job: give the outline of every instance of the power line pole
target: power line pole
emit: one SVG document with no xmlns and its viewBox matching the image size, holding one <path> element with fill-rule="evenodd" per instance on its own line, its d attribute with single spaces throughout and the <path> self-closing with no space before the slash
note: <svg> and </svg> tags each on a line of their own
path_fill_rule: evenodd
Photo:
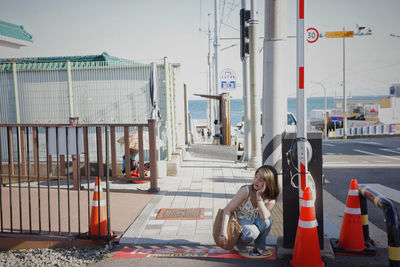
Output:
<svg viewBox="0 0 400 267">
<path fill-rule="evenodd" d="M 346 95 L 345 76 L 345 37 L 343 37 L 343 139 L 347 139 L 347 104 Z M 343 31 L 344 33 L 345 29 L 343 26 Z"/>
<path fill-rule="evenodd" d="M 211 35 L 210 16 L 210 14 L 208 14 L 208 15 L 208 54 L 207 58 L 208 68 L 208 95 L 212 95 L 213 90 L 212 85 L 212 67 L 211 46 L 212 39 Z M 211 109 L 212 103 L 211 99 L 207 99 L 207 117 L 208 121 L 207 122 L 208 130 L 211 132 L 212 136 L 215 134 L 214 131 L 213 123 L 214 119 L 214 114 Z"/>
<path fill-rule="evenodd" d="M 258 46 L 257 27 L 258 21 L 256 17 L 256 11 L 255 0 L 251 0 L 251 13 L 249 23 L 249 42 L 250 46 L 249 50 L 250 54 L 250 103 L 251 125 L 251 149 L 250 156 L 248 164 L 248 168 L 258 168 L 261 164 L 261 142 L 260 107 L 260 103 L 259 90 L 257 90 L 257 76 L 256 63 L 258 52 Z"/>
<path fill-rule="evenodd" d="M 284 76 L 286 72 L 284 55 L 286 50 L 287 6 L 287 0 L 265 0 L 265 26 L 264 51 L 264 56 L 263 63 L 264 67 L 263 88 L 263 106 L 262 127 L 263 131 L 262 144 L 262 163 L 274 166 L 278 172 L 281 170 L 282 162 L 282 135 L 287 118 L 287 101 L 285 91 Z"/>
<path fill-rule="evenodd" d="M 220 26 L 219 9 L 219 0 L 214 0 L 214 35 L 215 33 L 214 40 L 214 69 L 215 89 L 215 94 L 219 96 L 219 76 L 218 72 L 219 72 L 218 66 L 219 67 L 218 63 L 219 43 L 219 30 Z M 214 100 L 214 118 L 218 119 L 219 123 L 221 123 L 220 120 L 219 112 L 218 107 L 218 102 Z"/>
<path fill-rule="evenodd" d="M 345 38 L 351 38 L 356 35 L 358 36 L 371 35 L 373 31 L 369 28 L 362 26 L 360 26 L 356 24 L 357 30 L 356 34 L 352 31 L 345 31 L 345 29 L 343 26 L 343 31 L 330 32 L 326 32 L 325 35 L 321 33 L 320 37 L 333 38 L 342 38 L 343 40 L 343 79 L 342 83 L 343 89 L 343 139 L 347 139 L 347 104 L 345 76 Z"/>
</svg>

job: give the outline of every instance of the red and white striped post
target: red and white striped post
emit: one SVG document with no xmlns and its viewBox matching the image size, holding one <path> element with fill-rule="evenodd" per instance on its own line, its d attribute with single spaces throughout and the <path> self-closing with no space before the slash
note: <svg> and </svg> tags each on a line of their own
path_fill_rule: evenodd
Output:
<svg viewBox="0 0 400 267">
<path fill-rule="evenodd" d="M 299 198 L 302 198 L 304 189 L 309 186 L 307 180 L 307 173 L 308 169 L 307 164 L 307 159 L 306 140 L 307 136 L 306 123 L 306 98 L 304 84 L 304 9 L 304 0 L 297 0 L 297 29 L 296 33 L 297 59 L 297 114 L 298 118 L 297 129 L 297 147 L 298 169 L 300 173 L 299 186 Z"/>
</svg>

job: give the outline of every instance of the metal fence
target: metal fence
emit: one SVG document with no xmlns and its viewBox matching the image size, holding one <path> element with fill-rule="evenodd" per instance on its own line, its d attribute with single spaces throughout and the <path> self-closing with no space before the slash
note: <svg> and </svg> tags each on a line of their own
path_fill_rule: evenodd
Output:
<svg viewBox="0 0 400 267">
<path fill-rule="evenodd" d="M 115 180 L 131 181 L 136 180 L 150 180 L 150 191 L 158 191 L 157 184 L 156 125 L 156 120 L 149 120 L 147 124 L 78 125 L 74 126 L 63 124 L 0 124 L 0 145 L 6 143 L 5 147 L 0 147 L 0 233 L 9 233 L 46 234 L 88 236 L 91 228 L 91 217 L 90 208 L 96 204 L 92 203 L 95 177 L 99 177 L 103 182 L 105 190 L 105 200 L 97 200 L 106 203 L 108 220 L 108 230 L 106 235 L 99 230 L 98 237 L 110 238 L 112 234 L 110 226 L 112 222 L 110 216 L 110 181 Z M 126 164 L 126 171 L 124 175 L 120 174 L 116 153 L 117 141 L 116 128 L 122 128 L 125 158 L 129 158 L 129 150 L 131 131 L 138 131 L 139 166 L 144 166 L 144 149 L 147 145 L 149 151 L 150 167 L 149 176 L 145 176 L 145 171 L 141 167 L 137 174 L 137 178 L 132 178 L 130 164 Z M 94 142 L 95 151 L 89 151 L 90 142 Z M 94 133 L 94 138 L 90 138 L 89 132 Z M 143 136 L 148 133 L 148 139 Z"/>
<path fill-rule="evenodd" d="M 364 136 L 385 135 L 389 135 L 400 134 L 400 124 L 381 124 L 377 125 L 373 125 L 360 127 L 352 127 L 348 128 L 348 131 L 347 136 Z M 331 137 L 342 137 L 343 135 L 343 128 L 340 128 L 335 130 L 329 131 L 328 136 Z"/>
<path fill-rule="evenodd" d="M 7 123 L 68 123 L 69 117 L 79 117 L 80 123 L 145 123 L 150 118 L 152 105 L 150 92 L 151 64 L 100 62 L 61 62 L 57 63 L 43 63 L 31 64 L 19 63 L 3 64 L 0 70 L 0 86 L 2 93 L 0 97 L 1 109 L 0 121 Z"/>
</svg>

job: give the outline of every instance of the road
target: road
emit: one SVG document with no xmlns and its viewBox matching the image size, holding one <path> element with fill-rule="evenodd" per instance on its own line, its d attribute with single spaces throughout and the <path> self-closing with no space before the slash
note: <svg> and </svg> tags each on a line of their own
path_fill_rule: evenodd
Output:
<svg viewBox="0 0 400 267">
<path fill-rule="evenodd" d="M 359 184 L 368 184 L 376 191 L 384 195 L 392 201 L 399 212 L 400 210 L 400 136 L 395 136 L 391 137 L 372 138 L 364 139 L 332 140 L 323 141 L 323 173 L 328 181 L 323 188 L 336 198 L 346 204 L 346 202 L 349 185 L 351 179 L 357 179 Z M 381 210 L 368 201 L 368 210 L 369 222 L 374 224 L 386 232 L 385 219 Z"/>
</svg>

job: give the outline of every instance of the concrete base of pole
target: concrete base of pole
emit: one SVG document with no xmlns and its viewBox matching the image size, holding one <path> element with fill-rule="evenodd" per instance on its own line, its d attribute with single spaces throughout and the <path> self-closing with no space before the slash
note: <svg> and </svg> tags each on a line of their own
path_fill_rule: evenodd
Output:
<svg viewBox="0 0 400 267">
<path fill-rule="evenodd" d="M 248 169 L 256 169 L 261 166 L 261 160 L 259 160 L 255 157 L 251 157 L 253 158 L 250 158 L 247 166 L 245 167 Z"/>
</svg>

